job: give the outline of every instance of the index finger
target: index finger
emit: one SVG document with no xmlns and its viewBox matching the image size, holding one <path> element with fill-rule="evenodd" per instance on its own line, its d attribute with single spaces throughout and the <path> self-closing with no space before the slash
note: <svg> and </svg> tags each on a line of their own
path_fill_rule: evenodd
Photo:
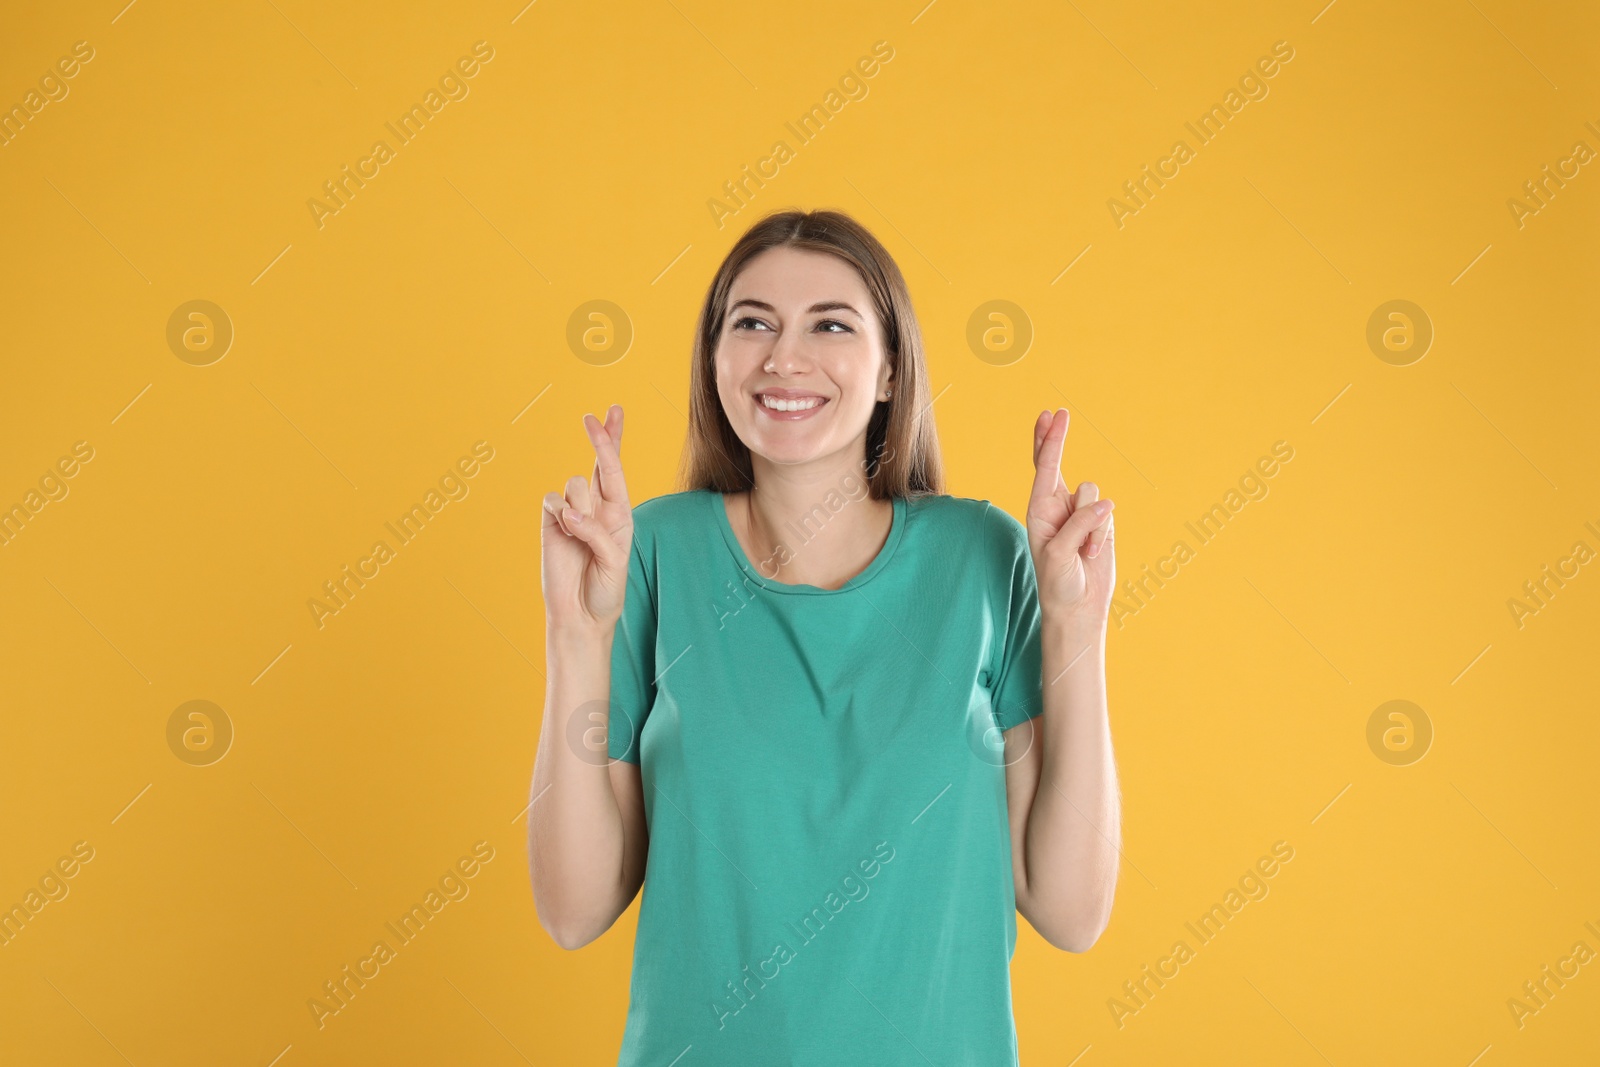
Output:
<svg viewBox="0 0 1600 1067">
<path fill-rule="evenodd" d="M 1034 460 L 1036 468 L 1036 475 L 1032 491 L 1033 498 L 1053 496 L 1057 488 L 1062 485 L 1060 470 L 1064 442 L 1070 417 L 1065 409 L 1057 409 L 1052 413 L 1043 438 L 1038 437 L 1036 429 L 1036 444 Z"/>
<path fill-rule="evenodd" d="M 623 426 L 623 410 L 620 405 L 613 405 L 608 409 L 606 423 L 602 426 L 596 418 L 594 428 L 589 421 L 593 416 L 585 413 L 584 424 L 596 453 L 596 469 L 599 476 L 596 488 L 602 500 L 628 505 L 629 501 L 623 470 L 620 459 L 620 443 Z"/>
</svg>

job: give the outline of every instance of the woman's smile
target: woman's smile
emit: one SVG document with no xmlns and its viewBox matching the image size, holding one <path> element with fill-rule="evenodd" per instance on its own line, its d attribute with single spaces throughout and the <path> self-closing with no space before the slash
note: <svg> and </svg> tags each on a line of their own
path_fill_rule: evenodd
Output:
<svg viewBox="0 0 1600 1067">
<path fill-rule="evenodd" d="M 779 421 L 799 421 L 812 417 L 828 403 L 828 398 L 816 394 L 776 389 L 761 391 L 755 394 L 755 407 L 766 417 Z"/>
</svg>

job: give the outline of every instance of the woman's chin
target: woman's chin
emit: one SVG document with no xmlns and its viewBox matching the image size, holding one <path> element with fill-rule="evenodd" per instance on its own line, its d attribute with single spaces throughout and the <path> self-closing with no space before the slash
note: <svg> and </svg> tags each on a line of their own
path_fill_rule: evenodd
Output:
<svg viewBox="0 0 1600 1067">
<path fill-rule="evenodd" d="M 776 443 L 770 447 L 760 446 L 752 450 L 768 462 L 776 465 L 789 466 L 803 465 L 819 458 L 823 453 L 816 448 L 797 446 L 792 442 Z"/>
<path fill-rule="evenodd" d="M 795 440 L 773 440 L 766 438 L 756 440 L 751 450 L 753 454 L 774 465 L 790 467 L 826 462 L 837 450 L 822 442 L 812 439 L 803 441 Z"/>
</svg>

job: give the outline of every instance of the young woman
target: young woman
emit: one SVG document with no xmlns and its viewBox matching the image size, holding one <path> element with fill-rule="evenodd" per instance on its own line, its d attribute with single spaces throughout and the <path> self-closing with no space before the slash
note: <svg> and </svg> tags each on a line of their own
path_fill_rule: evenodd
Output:
<svg viewBox="0 0 1600 1067">
<path fill-rule="evenodd" d="M 1088 481 L 1070 493 L 1058 474 L 1068 413 L 1041 413 L 1033 428 L 1034 483 L 1024 525 L 986 500 L 945 495 L 921 338 L 903 276 L 880 242 L 846 214 L 790 211 L 763 218 L 731 250 L 710 286 L 696 329 L 682 490 L 631 506 L 619 456 L 622 409 L 583 420 L 596 456 L 594 471 L 545 496 L 541 536 L 548 684 L 528 821 L 532 881 L 540 923 L 563 948 L 576 949 L 607 931 L 644 884 L 620 1065 L 1015 1065 L 1018 1061 L 1009 976 L 1019 910 L 1051 945 L 1082 953 L 1107 926 L 1118 869 L 1120 810 L 1104 685 L 1106 623 L 1114 577 L 1111 506 Z"/>
</svg>

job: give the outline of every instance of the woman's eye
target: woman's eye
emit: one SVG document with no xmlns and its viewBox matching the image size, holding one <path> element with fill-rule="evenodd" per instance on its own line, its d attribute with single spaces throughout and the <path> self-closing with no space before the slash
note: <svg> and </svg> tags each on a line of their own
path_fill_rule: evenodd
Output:
<svg viewBox="0 0 1600 1067">
<path fill-rule="evenodd" d="M 770 330 L 769 326 L 760 320 L 753 317 L 745 316 L 734 321 L 731 328 L 737 330 L 758 327 L 764 330 Z M 821 320 L 817 325 L 817 329 L 827 332 L 853 332 L 852 328 L 838 320 Z M 837 327 L 837 330 L 827 329 L 829 327 Z"/>
</svg>

